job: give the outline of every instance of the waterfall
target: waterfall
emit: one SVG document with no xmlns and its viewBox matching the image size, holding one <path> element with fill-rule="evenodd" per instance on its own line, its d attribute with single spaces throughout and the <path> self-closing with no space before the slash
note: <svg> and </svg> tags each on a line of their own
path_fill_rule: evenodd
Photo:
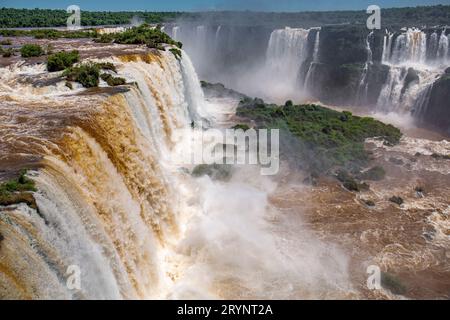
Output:
<svg viewBox="0 0 450 320">
<path fill-rule="evenodd" d="M 440 68 L 446 63 L 446 57 L 448 54 L 448 39 L 443 29 L 440 36 L 435 31 L 429 35 L 427 42 L 427 36 L 425 32 L 415 28 L 410 28 L 397 35 L 387 31 L 383 40 L 383 44 L 382 63 L 390 67 L 386 81 L 382 87 L 377 103 L 377 109 L 388 111 L 409 112 L 423 108 L 417 106 L 417 99 L 422 99 L 440 72 Z"/>
<path fill-rule="evenodd" d="M 383 39 L 383 48 L 382 59 L 382 63 L 385 63 L 389 61 L 391 57 L 392 49 L 392 45 L 394 34 L 395 33 L 391 33 L 386 30 L 386 34 Z"/>
<path fill-rule="evenodd" d="M 357 93 L 356 96 L 356 103 L 363 103 L 367 100 L 368 90 L 369 82 L 368 84 L 367 78 L 369 70 L 370 65 L 374 64 L 373 63 L 373 53 L 370 44 L 370 39 L 373 35 L 373 31 L 371 32 L 370 32 L 366 39 L 366 44 L 367 58 L 360 80 Z"/>
<path fill-rule="evenodd" d="M 320 29 L 319 29 L 316 34 L 314 44 L 313 52 L 312 61 L 309 66 L 308 69 L 305 79 L 304 86 L 305 91 L 309 89 L 311 85 L 311 78 L 314 72 L 314 68 L 315 64 L 319 62 L 319 57 L 320 37 Z"/>
<path fill-rule="evenodd" d="M 302 29 L 294 29 L 287 27 L 283 29 L 273 31 L 270 38 L 266 55 L 268 69 L 271 72 L 272 76 L 284 82 L 291 84 L 297 81 L 299 71 L 302 64 L 307 59 L 307 43 L 308 35 L 310 30 Z"/>
<path fill-rule="evenodd" d="M 427 42 L 427 38 L 426 33 L 418 29 L 414 28 L 408 28 L 407 31 L 397 36 L 394 45 L 390 59 L 386 59 L 386 61 L 394 64 L 425 63 L 426 59 Z"/>
<path fill-rule="evenodd" d="M 110 60 L 130 82 L 137 82 L 136 87 L 131 86 L 128 92 L 116 94 L 110 97 L 67 95 L 66 87 L 62 86 L 55 87 L 39 110 L 30 105 L 42 98 L 42 92 L 31 92 L 14 100 L 14 107 L 9 106 L 4 112 L 23 114 L 22 120 L 9 127 L 0 127 L 2 136 L 9 133 L 15 136 L 14 141 L 26 141 L 23 156 L 29 153 L 40 155 L 42 169 L 32 174 L 38 189 L 34 195 L 39 211 L 22 204 L 9 213 L 0 207 L 0 229 L 5 238 L 2 243 L 2 269 L 14 278 L 19 271 L 21 282 L 0 279 L 0 296 L 16 296 L 21 298 L 60 299 L 112 299 L 159 298 L 168 280 L 161 272 L 164 239 L 177 233 L 173 212 L 176 207 L 171 189 L 173 185 L 169 183 L 171 136 L 175 129 L 190 128 L 191 116 L 199 118 L 206 113 L 200 84 L 187 54 L 183 52 L 183 59 L 179 62 L 169 51 L 159 54 L 122 56 Z M 10 95 L 23 86 L 14 80 L 21 74 L 20 70 L 3 73 L 3 83 L 10 83 L 12 87 L 2 87 L 0 94 Z M 73 290 L 66 286 L 67 272 L 72 265 L 81 270 L 81 290 Z M 17 151 L 17 143 L 3 145 L 7 154 Z M 32 271 L 27 264 L 26 259 L 35 261 Z M 31 123 L 33 130 L 19 129 Z M 35 140 L 38 148 L 32 148 Z"/>
<path fill-rule="evenodd" d="M 449 45 L 449 40 L 447 35 L 445 34 L 446 30 L 444 29 L 441 34 L 438 45 L 437 58 L 440 62 L 441 64 L 446 65 L 448 61 Z"/>
</svg>

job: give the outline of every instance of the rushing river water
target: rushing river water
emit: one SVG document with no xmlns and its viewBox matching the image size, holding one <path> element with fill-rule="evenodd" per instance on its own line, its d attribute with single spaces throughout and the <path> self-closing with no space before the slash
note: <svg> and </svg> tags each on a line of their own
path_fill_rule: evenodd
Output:
<svg viewBox="0 0 450 320">
<path fill-rule="evenodd" d="M 15 63 L 2 68 L 0 75 L 0 162 L 3 176 L 7 177 L 22 167 L 32 168 L 28 175 L 36 181 L 38 191 L 34 193 L 38 211 L 23 204 L 0 208 L 0 298 L 51 299 L 157 299 L 226 298 L 270 299 L 403 298 L 384 290 L 373 292 L 366 289 L 367 266 L 374 264 L 399 276 L 408 288 L 409 297 L 444 297 L 448 295 L 450 274 L 449 212 L 450 164 L 448 160 L 431 158 L 432 153 L 450 154 L 450 143 L 405 136 L 398 147 L 386 147 L 375 141 L 367 143 L 373 150 L 374 161 L 388 168 L 388 180 L 375 183 L 369 193 L 357 196 L 344 190 L 333 180 L 325 178 L 313 186 L 303 184 L 305 174 L 283 165 L 277 177 L 263 177 L 256 166 L 235 166 L 230 182 L 216 181 L 207 177 L 195 178 L 188 173 L 192 166 L 179 164 L 178 156 L 187 151 L 183 140 L 176 140 L 176 130 L 201 131 L 195 124 L 201 122 L 215 128 L 227 128 L 235 123 L 234 114 L 238 101 L 232 98 L 205 97 L 188 54 L 183 52 L 180 62 L 169 52 L 147 51 L 141 48 L 96 45 L 71 41 L 57 41 L 60 48 L 79 47 L 83 57 L 116 64 L 119 74 L 128 80 L 127 90 L 105 87 L 86 90 L 80 87 L 70 90 L 58 75 L 46 73 L 44 65 Z M 81 270 L 81 285 L 78 291 L 69 288 L 67 271 L 72 265 Z M 395 206 L 386 199 L 395 194 L 406 199 L 402 207 Z M 413 188 L 424 185 L 426 197 L 418 196 Z M 362 200 L 371 199 L 378 205 L 369 209 Z M 294 37 L 304 37 L 304 31 L 292 31 Z M 400 159 L 404 165 L 393 164 L 391 158 Z"/>
</svg>

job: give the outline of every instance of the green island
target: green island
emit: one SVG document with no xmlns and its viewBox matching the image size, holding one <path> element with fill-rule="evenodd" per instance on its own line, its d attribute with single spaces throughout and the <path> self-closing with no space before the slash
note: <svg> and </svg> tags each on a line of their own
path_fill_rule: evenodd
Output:
<svg viewBox="0 0 450 320">
<path fill-rule="evenodd" d="M 390 145 L 398 144 L 402 135 L 399 129 L 381 122 L 369 117 L 358 117 L 347 111 L 340 112 L 317 105 L 310 104 L 304 105 L 294 105 L 290 100 L 283 106 L 268 104 L 260 99 L 244 98 L 240 103 L 237 109 L 237 116 L 246 121 L 255 121 L 257 128 L 280 129 L 281 133 L 281 151 L 283 155 L 283 143 L 284 137 L 295 136 L 296 154 L 302 164 L 313 176 L 317 176 L 321 173 L 334 174 L 338 171 L 337 178 L 353 191 L 358 191 L 367 187 L 356 181 L 352 175 L 359 179 L 376 181 L 384 178 L 385 173 L 383 168 L 375 167 L 364 172 L 359 172 L 370 163 L 370 153 L 363 148 L 366 138 L 377 138 L 383 140 L 385 144 Z M 245 127 L 241 123 L 240 127 Z"/>
</svg>

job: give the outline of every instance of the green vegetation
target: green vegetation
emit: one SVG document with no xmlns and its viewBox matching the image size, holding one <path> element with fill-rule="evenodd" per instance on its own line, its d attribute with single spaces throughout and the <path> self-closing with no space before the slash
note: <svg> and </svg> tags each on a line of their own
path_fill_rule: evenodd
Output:
<svg viewBox="0 0 450 320">
<path fill-rule="evenodd" d="M 0 48 L 0 55 L 1 53 L 2 57 L 7 58 L 12 57 L 14 54 L 14 50 L 11 48 L 9 48 L 5 50 L 2 48 Z"/>
<path fill-rule="evenodd" d="M 176 48 L 172 48 L 168 50 L 174 55 L 177 60 L 180 60 L 182 56 L 182 54 L 181 50 L 180 50 Z"/>
<path fill-rule="evenodd" d="M 37 57 L 43 55 L 44 53 L 44 51 L 41 46 L 40 46 L 36 44 L 27 44 L 23 45 L 20 51 L 21 52 L 21 56 L 25 58 L 33 57 Z"/>
<path fill-rule="evenodd" d="M 232 166 L 230 165 L 213 164 L 211 165 L 202 164 L 195 167 L 192 173 L 192 176 L 197 177 L 208 176 L 212 179 L 215 180 L 219 180 L 226 181 L 230 179 L 232 174 Z"/>
<path fill-rule="evenodd" d="M 0 28 L 40 27 L 57 27 L 66 26 L 67 19 L 71 14 L 64 10 L 28 9 L 16 9 L 2 8 L 0 11 Z M 173 12 L 91 12 L 83 10 L 81 16 L 81 25 L 86 26 L 123 25 L 128 24 L 134 19 L 148 23 L 158 23 L 170 21 L 174 21 L 181 14 Z"/>
<path fill-rule="evenodd" d="M 74 51 L 68 52 L 63 51 L 58 53 L 52 54 L 48 57 L 47 64 L 47 68 L 49 72 L 52 72 L 61 71 L 67 68 L 72 67 L 75 63 L 79 62 L 79 52 L 75 50 Z"/>
<path fill-rule="evenodd" d="M 279 106 L 265 103 L 259 99 L 243 99 L 237 110 L 237 116 L 250 120 L 256 121 L 258 127 L 271 129 L 277 128 L 297 137 L 301 146 L 300 156 L 304 163 L 308 163 L 311 170 L 318 172 L 325 172 L 335 167 L 342 167 L 350 169 L 359 169 L 368 163 L 369 157 L 364 148 L 364 143 L 367 138 L 379 138 L 390 144 L 397 144 L 402 136 L 401 131 L 391 125 L 387 125 L 372 118 L 354 116 L 349 112 L 340 112 L 316 105 L 291 105 Z"/>
<path fill-rule="evenodd" d="M 26 177 L 27 170 L 22 170 L 17 178 L 4 182 L 0 184 L 0 206 L 6 206 L 21 203 L 25 203 L 31 207 L 37 208 L 34 198 L 30 193 L 37 191 L 34 181 Z"/>
<path fill-rule="evenodd" d="M 16 30 L 0 29 L 0 36 L 7 37 L 33 37 L 37 39 L 52 39 L 67 38 L 71 39 L 86 38 L 93 38 L 97 37 L 97 32 L 93 30 L 88 30 L 66 31 L 62 31 L 51 29 L 24 30 Z"/>
<path fill-rule="evenodd" d="M 146 45 L 150 48 L 155 48 L 160 50 L 164 50 L 162 45 L 165 44 L 173 45 L 181 48 L 182 44 L 172 39 L 158 28 L 153 28 L 146 24 L 144 24 L 138 27 L 134 27 L 123 32 L 104 35 L 97 40 L 96 41 L 104 43 L 108 43 L 112 42 L 120 44 L 135 44 Z"/>
<path fill-rule="evenodd" d="M 236 20 L 237 13 L 220 11 L 206 13 L 208 21 L 213 21 L 218 25 L 228 25 L 232 24 L 281 26 L 275 25 L 278 20 L 282 26 L 289 25 L 293 27 L 312 27 L 320 25 L 343 24 L 365 24 L 368 17 L 364 9 L 359 11 L 300 12 L 292 13 L 251 12 L 245 13 L 239 13 L 241 19 Z M 165 22 L 172 22 L 181 17 L 186 21 L 194 21 L 205 20 L 205 13 L 157 12 L 91 12 L 83 10 L 81 17 L 81 25 L 86 26 L 117 25 L 128 25 L 133 20 L 154 24 Z M 395 25 L 401 26 L 424 25 L 446 25 L 450 19 L 450 6 L 439 5 L 435 6 L 422 6 L 414 8 L 401 8 L 383 9 L 383 27 Z M 65 26 L 70 13 L 63 10 L 31 9 L 19 9 L 1 8 L 0 13 L 0 28 L 37 27 L 56 27 Z"/>
<path fill-rule="evenodd" d="M 101 74 L 101 70 L 107 70 L 111 71 L 116 72 L 116 68 L 114 64 L 108 62 L 104 63 L 95 63 L 89 62 L 74 67 L 70 67 L 65 70 L 63 74 L 66 78 L 67 81 L 72 81 L 77 82 L 83 85 L 83 87 L 88 88 L 97 87 L 101 78 L 109 84 L 107 85 L 113 86 L 122 85 L 126 83 L 126 79 L 115 77 L 105 73 Z"/>
<path fill-rule="evenodd" d="M 105 73 L 104 73 L 100 76 L 102 80 L 104 80 L 110 86 L 117 86 L 126 84 L 126 80 L 124 78 L 118 77 L 114 77 L 109 74 Z"/>
<path fill-rule="evenodd" d="M 105 70 L 107 70 L 112 71 L 116 73 L 117 72 L 116 67 L 113 63 L 109 62 L 100 62 L 102 63 L 97 63 L 97 65 L 100 69 Z"/>
<path fill-rule="evenodd" d="M 91 63 L 87 63 L 76 67 L 71 67 L 65 70 L 63 74 L 68 81 L 73 81 L 78 82 L 86 88 L 97 87 L 99 83 L 100 69 L 97 64 Z"/>
<path fill-rule="evenodd" d="M 12 43 L 11 39 L 4 39 L 0 41 L 0 45 L 12 45 Z"/>
</svg>

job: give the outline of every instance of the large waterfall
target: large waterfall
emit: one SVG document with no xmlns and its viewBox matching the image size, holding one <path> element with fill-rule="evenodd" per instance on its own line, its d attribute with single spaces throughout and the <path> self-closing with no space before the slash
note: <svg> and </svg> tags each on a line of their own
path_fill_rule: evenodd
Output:
<svg viewBox="0 0 450 320">
<path fill-rule="evenodd" d="M 31 208 L 24 204 L 0 208 L 0 298 L 72 299 L 195 298 L 281 298 L 350 297 L 353 293 L 347 274 L 348 260 L 339 249 L 318 239 L 296 218 L 292 220 L 269 205 L 269 195 L 277 184 L 254 168 L 235 168 L 236 172 L 228 183 L 212 180 L 208 177 L 194 179 L 188 172 L 190 164 L 180 165 L 178 156 L 189 151 L 175 131 L 187 130 L 200 135 L 204 129 L 192 122 L 220 123 L 221 114 L 204 99 L 198 78 L 187 54 L 183 51 L 181 61 L 168 52 L 120 55 L 100 61 L 113 63 L 130 84 L 128 90 L 112 90 L 104 85 L 93 91 L 77 87 L 71 90 L 44 70 L 43 65 L 31 66 L 19 64 L 1 69 L 0 135 L 5 138 L 0 146 L 2 163 L 33 168 L 28 174 L 36 183 L 38 191 L 34 193 L 37 207 Z M 67 285 L 73 271 L 79 269 L 80 289 Z"/>
<path fill-rule="evenodd" d="M 382 62 L 390 67 L 387 79 L 381 90 L 377 105 L 378 108 L 386 111 L 406 111 L 410 112 L 417 108 L 422 109 L 422 106 L 417 106 L 417 100 L 426 101 L 426 99 L 418 99 L 425 92 L 429 92 L 429 89 L 439 76 L 444 68 L 449 65 L 448 54 L 448 39 L 446 35 L 446 29 L 442 30 L 440 36 L 435 30 L 431 35 L 418 29 L 412 28 L 405 31 L 399 34 L 388 33 L 384 36 L 383 45 Z"/>
</svg>

